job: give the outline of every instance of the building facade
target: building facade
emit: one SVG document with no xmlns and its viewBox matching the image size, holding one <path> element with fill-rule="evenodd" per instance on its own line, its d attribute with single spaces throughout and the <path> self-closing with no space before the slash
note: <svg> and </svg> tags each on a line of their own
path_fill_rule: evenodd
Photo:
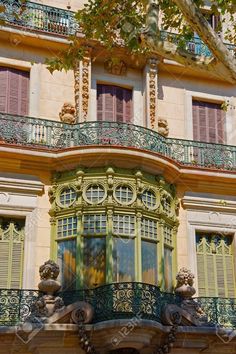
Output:
<svg viewBox="0 0 236 354">
<path fill-rule="evenodd" d="M 89 44 L 78 71 L 79 119 L 75 117 L 73 71 L 49 73 L 44 59 L 54 57 L 68 46 L 68 37 L 75 29 L 73 13 L 83 5 L 83 1 L 48 1 L 27 2 L 23 12 L 18 18 L 11 14 L 20 8 L 16 0 L 7 3 L 7 21 L 0 28 L 1 46 L 0 53 L 0 304 L 3 308 L 0 312 L 0 353 L 82 353 L 83 331 L 97 352 L 151 353 L 173 342 L 172 353 L 231 353 L 235 351 L 235 261 L 236 195 L 235 189 L 236 153 L 235 135 L 236 127 L 236 109 L 235 84 L 230 84 L 213 73 L 183 66 L 167 58 L 132 56 L 120 49 L 112 56 L 97 44 Z M 60 269 L 61 295 L 67 308 L 46 324 L 35 314 L 36 326 L 23 335 L 19 323 L 25 321 L 38 295 L 39 267 L 49 259 L 55 260 Z M 206 316 L 205 321 L 196 323 L 200 310 L 186 309 L 179 304 L 178 294 L 174 295 L 178 270 L 185 266 L 195 274 L 195 285 L 198 304 Z M 81 322 L 68 317 L 76 308 L 75 303 L 80 300 L 93 306 L 94 314 L 90 316 L 91 309 L 86 307 L 89 324 L 80 329 Z M 200 39 L 186 43 L 186 50 L 194 56 L 210 57 L 211 53 Z M 182 320 L 176 324 L 171 316 L 177 312 L 169 305 L 180 307 Z M 178 285 L 192 287 L 191 274 L 184 271 L 187 282 Z M 170 340 L 170 330 L 176 331 L 176 342 Z M 222 108 L 226 102 L 228 107 L 226 111 Z M 230 50 L 235 51 L 235 47 L 229 44 Z"/>
</svg>

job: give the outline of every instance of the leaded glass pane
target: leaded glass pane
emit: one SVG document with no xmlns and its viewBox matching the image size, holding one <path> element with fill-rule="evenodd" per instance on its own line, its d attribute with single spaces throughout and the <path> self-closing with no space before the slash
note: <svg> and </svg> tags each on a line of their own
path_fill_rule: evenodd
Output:
<svg viewBox="0 0 236 354">
<path fill-rule="evenodd" d="M 157 203 L 156 197 L 154 192 L 149 190 L 145 190 L 142 195 L 142 200 L 146 207 L 147 206 L 149 208 L 154 208 L 156 205 L 156 201 Z"/>
<path fill-rule="evenodd" d="M 93 238 L 88 237 L 84 237 L 83 258 L 83 264 L 84 286 L 88 288 L 94 287 L 105 283 L 106 262 L 106 242 L 105 237 Z"/>
<path fill-rule="evenodd" d="M 124 235 L 131 236 L 135 234 L 135 217 L 131 215 L 115 214 L 113 217 L 113 233 L 117 235 Z"/>
<path fill-rule="evenodd" d="M 84 215 L 84 220 L 83 224 L 84 228 L 83 234 L 86 235 L 93 234 L 106 233 L 106 229 L 107 223 L 106 214 L 88 214 Z"/>
<path fill-rule="evenodd" d="M 125 243 L 123 239 L 114 237 L 113 240 L 113 281 L 116 282 L 126 282 L 134 281 L 135 279 L 135 267 L 134 246 L 134 239 L 130 239 L 126 242 Z"/>
<path fill-rule="evenodd" d="M 142 240 L 142 250 L 141 248 L 142 254 L 142 280 L 145 284 L 146 283 L 157 285 L 157 247 L 156 243 L 146 241 Z"/>
<path fill-rule="evenodd" d="M 72 204 L 76 199 L 76 193 L 74 189 L 72 188 L 67 188 L 63 190 L 60 195 L 60 203 L 64 206 L 68 206 Z"/>
<path fill-rule="evenodd" d="M 127 204 L 131 202 L 133 198 L 133 193 L 132 189 L 129 186 L 121 185 L 116 188 L 115 193 L 116 199 L 121 203 Z"/>
<path fill-rule="evenodd" d="M 89 201 L 93 203 L 98 203 L 102 201 L 105 195 L 105 191 L 103 187 L 100 185 L 91 185 L 86 191 L 86 197 L 88 200 Z"/>
<path fill-rule="evenodd" d="M 57 224 L 57 236 L 58 238 L 65 237 L 76 236 L 77 230 L 77 217 L 66 217 L 64 218 L 58 219 Z"/>
<path fill-rule="evenodd" d="M 143 218 L 142 221 L 141 235 L 144 237 L 146 237 L 152 239 L 157 239 L 157 224 L 156 220 L 154 220 L 147 218 Z"/>
<path fill-rule="evenodd" d="M 73 240 L 59 241 L 58 244 L 58 257 L 57 261 L 60 268 L 60 281 L 62 285 L 62 289 L 65 291 L 66 290 L 74 290 L 76 287 L 76 239 L 71 239 Z"/>
</svg>

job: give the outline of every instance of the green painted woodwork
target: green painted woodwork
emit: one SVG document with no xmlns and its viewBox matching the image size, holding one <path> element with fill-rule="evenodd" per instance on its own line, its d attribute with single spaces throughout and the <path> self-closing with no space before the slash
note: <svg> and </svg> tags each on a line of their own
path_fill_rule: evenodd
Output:
<svg viewBox="0 0 236 354">
<path fill-rule="evenodd" d="M 198 277 L 198 282 L 199 296 L 233 297 L 236 297 L 235 276 L 234 266 L 233 247 L 232 243 L 233 241 L 233 237 L 229 235 L 202 233 L 197 233 L 196 238 L 197 261 Z"/>
<path fill-rule="evenodd" d="M 0 288 L 17 289 L 21 288 L 22 284 L 23 267 L 24 247 L 24 221 L 20 220 L 5 219 L 1 218 L 0 221 Z"/>
<path fill-rule="evenodd" d="M 68 147 L 85 146 L 114 146 L 139 149 L 153 152 L 172 160 L 182 165 L 196 167 L 203 167 L 224 170 L 236 170 L 236 146 L 210 143 L 180 139 L 166 138 L 160 135 L 155 131 L 143 127 L 130 124 L 114 122 L 104 122 L 100 121 L 79 123 L 74 125 L 65 124 L 58 122 L 36 118 L 9 115 L 4 113 L 0 113 L 0 119 L 2 123 L 0 126 L 0 139 L 6 143 L 10 143 L 17 144 L 21 146 L 31 146 L 31 148 L 40 149 L 45 148 L 53 150 L 63 149 Z"/>
<path fill-rule="evenodd" d="M 115 238 L 120 238 L 125 245 L 121 246 L 128 251 L 129 247 L 129 238 L 134 240 L 134 251 L 135 255 L 134 266 L 136 281 L 142 281 L 142 240 L 156 244 L 158 283 L 164 288 L 163 272 L 164 260 L 164 245 L 169 246 L 175 255 L 175 235 L 178 224 L 177 214 L 179 205 L 174 186 L 167 183 L 162 176 L 150 175 L 141 171 L 136 171 L 125 169 L 102 168 L 84 169 L 78 168 L 74 170 L 55 174 L 53 179 L 54 183 L 49 192 L 51 207 L 50 213 L 52 222 L 52 239 L 53 259 L 57 259 L 57 243 L 74 238 L 77 239 L 76 270 L 77 288 L 81 288 L 84 283 L 83 260 L 84 238 L 93 238 L 106 237 L 106 270 L 105 275 L 106 283 L 114 282 L 113 271 L 115 266 L 113 255 Z M 176 258 L 174 258 L 173 265 L 176 270 Z M 77 228 L 72 224 L 76 218 Z"/>
</svg>

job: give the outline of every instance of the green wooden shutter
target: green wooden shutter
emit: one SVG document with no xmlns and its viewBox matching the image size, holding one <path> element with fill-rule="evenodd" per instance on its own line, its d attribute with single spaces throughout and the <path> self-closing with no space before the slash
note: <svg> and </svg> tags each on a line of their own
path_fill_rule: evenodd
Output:
<svg viewBox="0 0 236 354">
<path fill-rule="evenodd" d="M 5 219 L 0 222 L 0 288 L 19 289 L 22 285 L 23 256 L 24 242 L 24 227 L 22 221 L 8 221 Z"/>
<path fill-rule="evenodd" d="M 198 281 L 198 286 L 199 296 L 220 297 L 235 297 L 236 294 L 235 289 L 235 278 L 232 245 L 233 237 L 213 234 L 197 234 L 197 259 Z"/>
</svg>

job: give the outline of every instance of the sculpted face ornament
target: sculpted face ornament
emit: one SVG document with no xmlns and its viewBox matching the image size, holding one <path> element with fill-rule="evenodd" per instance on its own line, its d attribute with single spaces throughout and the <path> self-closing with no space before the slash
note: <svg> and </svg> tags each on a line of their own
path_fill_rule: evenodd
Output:
<svg viewBox="0 0 236 354">
<path fill-rule="evenodd" d="M 181 268 L 176 277 L 177 283 L 175 291 L 175 293 L 179 295 L 184 298 L 191 298 L 196 292 L 195 288 L 193 287 L 194 281 L 194 274 L 188 269 L 184 267 L 182 268 Z"/>
</svg>

